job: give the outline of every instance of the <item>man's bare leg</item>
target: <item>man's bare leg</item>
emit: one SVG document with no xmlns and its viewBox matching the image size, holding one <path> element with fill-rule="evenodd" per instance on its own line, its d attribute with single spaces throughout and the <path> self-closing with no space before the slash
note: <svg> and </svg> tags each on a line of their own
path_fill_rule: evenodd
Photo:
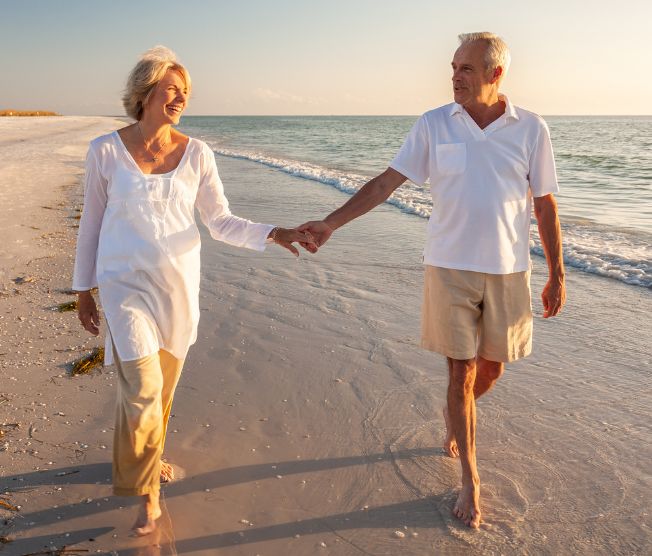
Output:
<svg viewBox="0 0 652 556">
<path fill-rule="evenodd" d="M 454 515 L 470 527 L 479 528 L 481 517 L 479 500 L 480 496 L 480 481 L 476 463 L 475 440 L 476 417 L 475 408 L 474 386 L 476 379 L 476 359 L 467 360 L 450 360 L 450 365 L 448 397 L 449 420 L 457 442 L 462 469 L 462 487 L 453 510 Z"/>
<path fill-rule="evenodd" d="M 132 535 L 138 537 L 148 535 L 157 529 L 156 520 L 162 515 L 159 502 L 159 492 L 157 489 L 156 491 L 142 496 L 142 502 L 137 520 L 132 527 Z"/>
<path fill-rule="evenodd" d="M 485 393 L 490 390 L 503 373 L 504 369 L 504 364 L 499 362 L 490 361 L 478 356 L 476 359 L 476 377 L 473 392 L 476 400 Z M 443 413 L 446 429 L 446 434 L 443 446 L 444 450 L 449 456 L 454 458 L 459 456 L 459 452 L 454 434 L 450 424 L 447 404 L 443 409 Z M 448 357 L 449 374 L 451 370 L 451 361 Z"/>
</svg>

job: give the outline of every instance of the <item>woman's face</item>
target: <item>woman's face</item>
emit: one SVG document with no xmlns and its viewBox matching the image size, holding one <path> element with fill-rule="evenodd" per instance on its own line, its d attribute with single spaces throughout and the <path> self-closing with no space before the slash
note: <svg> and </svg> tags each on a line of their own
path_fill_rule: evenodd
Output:
<svg viewBox="0 0 652 556">
<path fill-rule="evenodd" d="M 169 69 L 162 79 L 156 86 L 145 106 L 143 117 L 152 118 L 170 124 L 175 125 L 179 123 L 180 116 L 185 109 L 187 104 L 189 92 L 181 74 L 175 70 Z"/>
</svg>

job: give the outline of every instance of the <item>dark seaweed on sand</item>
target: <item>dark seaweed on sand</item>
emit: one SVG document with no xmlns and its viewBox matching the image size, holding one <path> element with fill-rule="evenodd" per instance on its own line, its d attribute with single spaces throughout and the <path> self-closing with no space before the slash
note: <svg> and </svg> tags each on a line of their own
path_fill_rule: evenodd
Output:
<svg viewBox="0 0 652 556">
<path fill-rule="evenodd" d="M 78 301 L 75 300 L 71 301 L 62 303 L 57 306 L 57 311 L 60 312 L 64 312 L 75 311 L 77 308 L 77 302 Z"/>
<path fill-rule="evenodd" d="M 73 376 L 90 373 L 95 368 L 101 366 L 104 359 L 104 347 L 100 347 L 94 349 L 91 353 L 83 357 L 74 363 L 71 373 Z"/>
</svg>

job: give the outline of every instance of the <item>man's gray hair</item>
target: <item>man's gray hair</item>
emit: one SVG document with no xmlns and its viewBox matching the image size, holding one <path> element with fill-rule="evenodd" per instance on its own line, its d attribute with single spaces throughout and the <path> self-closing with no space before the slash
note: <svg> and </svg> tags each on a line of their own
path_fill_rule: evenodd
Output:
<svg viewBox="0 0 652 556">
<path fill-rule="evenodd" d="M 483 41 L 487 46 L 485 57 L 486 70 L 492 71 L 499 66 L 503 68 L 503 77 L 508 69 L 511 61 L 511 57 L 508 46 L 502 38 L 490 32 L 476 32 L 472 33 L 466 33 L 458 35 L 460 46 L 477 41 Z"/>
</svg>

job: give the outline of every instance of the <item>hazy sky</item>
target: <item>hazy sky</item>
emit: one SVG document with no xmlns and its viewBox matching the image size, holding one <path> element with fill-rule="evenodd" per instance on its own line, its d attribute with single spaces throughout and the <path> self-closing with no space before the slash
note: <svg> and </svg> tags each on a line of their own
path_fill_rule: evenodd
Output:
<svg viewBox="0 0 652 556">
<path fill-rule="evenodd" d="M 461 0 L 157 0 L 0 0 L 0 51 L 2 55 L 2 77 L 0 81 L 0 109 L 50 109 L 66 114 L 123 114 L 120 98 L 125 79 L 140 53 L 159 43 L 174 49 L 193 77 L 193 96 L 187 114 L 416 114 L 451 101 L 450 63 L 460 32 L 488 30 L 500 34 L 512 48 L 512 66 L 502 87 L 514 102 L 542 114 L 652 114 L 652 49 L 649 36 L 652 19 L 651 0 L 549 0 L 542 2 L 507 0 L 478 1 Z"/>
</svg>

